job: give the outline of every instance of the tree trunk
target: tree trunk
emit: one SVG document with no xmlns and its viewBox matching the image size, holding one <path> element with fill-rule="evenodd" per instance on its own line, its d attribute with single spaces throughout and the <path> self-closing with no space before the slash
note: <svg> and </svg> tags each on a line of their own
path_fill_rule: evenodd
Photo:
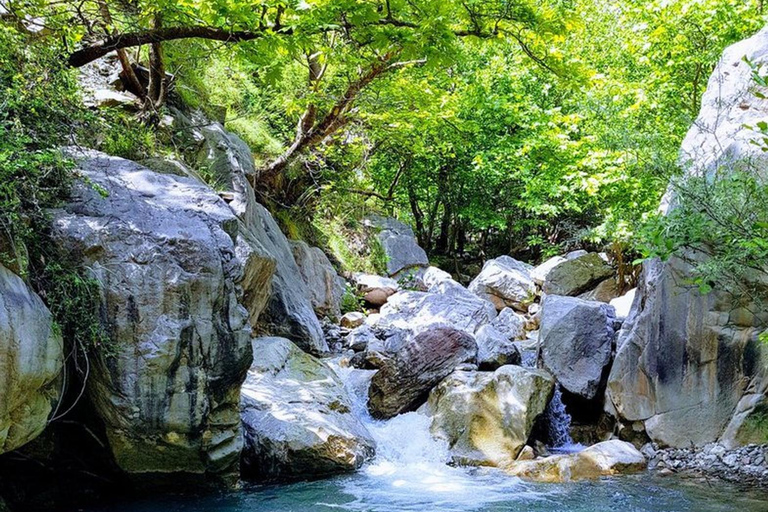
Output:
<svg viewBox="0 0 768 512">
<path fill-rule="evenodd" d="M 145 105 L 147 110 L 154 111 L 160 108 L 165 102 L 167 94 L 167 81 L 165 69 L 163 50 L 161 42 L 154 42 L 150 45 L 149 62 L 149 80 L 147 98 Z M 162 19 L 161 14 L 157 14 L 154 21 L 156 29 L 162 29 Z"/>
</svg>

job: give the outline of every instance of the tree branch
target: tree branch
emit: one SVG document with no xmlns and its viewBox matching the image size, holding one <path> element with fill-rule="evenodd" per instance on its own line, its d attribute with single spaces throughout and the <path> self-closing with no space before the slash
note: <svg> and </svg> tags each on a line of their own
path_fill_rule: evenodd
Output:
<svg viewBox="0 0 768 512">
<path fill-rule="evenodd" d="M 232 31 L 206 26 L 190 26 L 188 27 L 172 27 L 152 29 L 140 32 L 134 32 L 112 35 L 74 52 L 69 56 L 68 63 L 70 67 L 80 67 L 106 55 L 111 52 L 120 49 L 173 40 L 192 38 L 206 39 L 227 42 L 239 42 L 253 40 L 261 37 L 269 30 L 274 30 L 274 27 L 268 27 L 260 28 L 255 31 Z M 281 29 L 281 33 L 288 34 L 292 32 L 289 28 Z"/>
</svg>

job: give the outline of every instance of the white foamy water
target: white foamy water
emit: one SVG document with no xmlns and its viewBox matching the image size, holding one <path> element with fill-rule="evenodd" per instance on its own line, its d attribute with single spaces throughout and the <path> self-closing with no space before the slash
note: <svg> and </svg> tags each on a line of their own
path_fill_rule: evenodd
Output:
<svg viewBox="0 0 768 512">
<path fill-rule="evenodd" d="M 366 406 L 368 385 L 373 372 L 344 368 L 332 363 L 333 368 L 345 384 L 354 402 L 353 408 L 376 441 L 377 449 L 376 457 L 359 471 L 365 478 L 354 478 L 343 484 L 344 491 L 357 499 L 343 506 L 347 510 L 384 511 L 393 510 L 411 511 L 432 510 L 459 511 L 480 510 L 492 503 L 507 501 L 513 496 L 529 501 L 544 498 L 545 493 L 530 491 L 528 485 L 493 468 L 466 468 L 449 466 L 450 455 L 447 443 L 432 436 L 430 432 L 430 418 L 418 412 L 410 412 L 385 421 L 371 419 Z"/>
</svg>

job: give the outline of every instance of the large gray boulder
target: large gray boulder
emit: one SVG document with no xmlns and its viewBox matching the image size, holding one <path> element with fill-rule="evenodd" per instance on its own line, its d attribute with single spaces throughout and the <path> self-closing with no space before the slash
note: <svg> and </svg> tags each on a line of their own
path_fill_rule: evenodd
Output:
<svg viewBox="0 0 768 512">
<path fill-rule="evenodd" d="M 122 470 L 132 474 L 175 473 L 206 475 L 229 479 L 237 478 L 242 440 L 239 417 L 239 389 L 251 361 L 249 314 L 239 302 L 238 283 L 242 281 L 245 266 L 236 254 L 238 219 L 213 190 L 193 179 L 155 173 L 135 163 L 93 151 L 71 150 L 83 179 L 75 183 L 69 203 L 52 212 L 52 242 L 79 260 L 100 283 L 102 320 L 109 337 L 109 349 L 91 353 L 87 393 L 98 417 L 102 420 L 115 462 Z"/>
<path fill-rule="evenodd" d="M 438 327 L 422 333 L 410 340 L 390 359 L 385 360 L 381 368 L 373 377 L 369 390 L 369 410 L 374 418 L 387 419 L 401 413 L 414 410 L 424 403 L 430 390 L 462 363 L 476 361 L 477 346 L 473 337 L 460 330 L 444 327 Z"/>
<path fill-rule="evenodd" d="M 594 398 L 600 386 L 604 370 L 610 361 L 615 333 L 614 328 L 615 312 L 612 306 L 601 302 L 587 301 L 572 297 L 548 295 L 543 303 L 539 339 L 540 358 L 545 368 L 549 370 L 563 387 L 570 392 L 588 399 Z"/>
<path fill-rule="evenodd" d="M 318 247 L 311 247 L 303 241 L 290 241 L 294 256 L 314 310 L 318 316 L 329 316 L 337 319 L 341 314 L 340 307 L 342 298 L 346 289 L 346 281 L 339 276 L 326 255 Z"/>
<path fill-rule="evenodd" d="M 501 256 L 485 263 L 481 272 L 469 285 L 469 291 L 490 302 L 499 310 L 510 307 L 525 311 L 529 303 L 533 302 L 536 296 L 536 285 L 531 276 L 533 267 L 508 256 Z"/>
<path fill-rule="evenodd" d="M 427 267 L 429 263 L 426 253 L 418 244 L 412 229 L 405 224 L 397 220 L 373 215 L 365 219 L 364 223 L 377 231 L 377 237 L 386 258 L 386 271 L 391 276 L 396 276 L 410 270 L 417 271 Z"/>
<path fill-rule="evenodd" d="M 704 295 L 690 285 L 691 269 L 685 261 L 673 258 L 666 262 L 656 260 L 645 263 L 632 308 L 618 339 L 617 355 L 608 382 L 606 407 L 624 423 L 642 423 L 651 439 L 661 444 L 682 448 L 701 446 L 719 439 L 731 447 L 746 441 L 768 443 L 768 428 L 754 430 L 749 425 L 759 425 L 766 393 L 767 350 L 757 339 L 768 321 L 764 307 L 746 301 L 738 302 L 727 288 L 716 282 L 711 293 Z M 753 37 L 728 48 L 710 79 L 699 117 L 683 142 L 682 159 L 689 174 L 707 174 L 765 158 L 760 147 L 752 143 L 757 134 L 747 127 L 765 119 L 766 101 L 755 95 L 751 68 L 743 59 L 764 65 L 768 62 L 768 28 Z M 674 194 L 669 193 L 662 208 L 674 207 Z M 766 290 L 768 282 L 757 280 L 752 284 Z M 745 429 L 752 433 L 742 438 Z"/>
<path fill-rule="evenodd" d="M 536 418 L 543 413 L 552 396 L 554 389 L 554 379 L 544 371 L 516 366 L 504 366 L 493 372 L 476 372 L 456 371 L 441 382 L 430 394 L 428 405 L 432 417 L 431 430 L 434 435 L 447 441 L 450 448 L 454 462 L 464 465 L 480 465 L 503 466 L 515 460 L 529 439 Z"/>
<path fill-rule="evenodd" d="M 437 325 L 448 325 L 473 334 L 482 326 L 496 318 L 496 310 L 490 303 L 475 296 L 453 280 L 440 283 L 429 292 L 399 292 L 389 298 L 387 303 L 381 308 L 380 313 L 375 322 L 376 325 L 385 328 L 394 328 L 415 333 L 423 332 Z"/>
<path fill-rule="evenodd" d="M 258 479 L 314 478 L 357 469 L 375 453 L 375 443 L 368 431 L 353 412 L 353 405 L 344 385 L 332 370 L 321 361 L 302 351 L 291 341 L 283 338 L 268 337 L 253 339 L 253 362 L 241 391 L 241 409 L 245 440 L 243 459 L 245 476 Z"/>
<path fill-rule="evenodd" d="M 0 265 L 0 454 L 19 448 L 39 435 L 47 425 L 50 416 L 60 397 L 62 385 L 61 375 L 64 363 L 64 350 L 62 337 L 55 328 L 51 314 L 42 301 L 17 275 Z"/>
<path fill-rule="evenodd" d="M 543 286 L 544 293 L 555 295 L 576 296 L 592 289 L 602 281 L 612 276 L 615 271 L 596 253 L 587 253 L 560 263 L 553 268 L 547 273 Z"/>
<path fill-rule="evenodd" d="M 257 173 L 250 149 L 240 138 L 224 129 L 222 125 L 193 115 L 191 119 L 179 111 L 173 110 L 178 141 L 197 167 L 206 170 L 219 187 L 230 195 L 229 206 L 236 215 L 239 225 L 237 232 L 236 247 L 238 258 L 246 263 L 246 271 L 241 283 L 244 292 L 243 301 L 249 312 L 252 326 L 260 331 L 289 338 L 305 350 L 318 355 L 329 351 L 320 323 L 313 309 L 310 296 L 295 259 L 289 242 L 267 209 L 257 202 L 254 191 L 248 179 Z M 273 260 L 272 272 L 248 270 L 250 268 L 265 269 L 264 260 Z M 257 264 L 249 265 L 250 260 L 255 260 Z"/>
</svg>

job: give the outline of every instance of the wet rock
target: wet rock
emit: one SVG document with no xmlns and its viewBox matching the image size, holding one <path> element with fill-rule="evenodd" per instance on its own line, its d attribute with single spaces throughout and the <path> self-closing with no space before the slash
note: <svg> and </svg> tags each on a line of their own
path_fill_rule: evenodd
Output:
<svg viewBox="0 0 768 512">
<path fill-rule="evenodd" d="M 646 459 L 635 447 L 628 443 L 617 440 L 612 440 L 599 443 L 574 454 L 557 455 L 526 461 L 516 461 L 505 467 L 506 471 L 513 476 L 533 481 L 540 482 L 554 483 L 596 478 L 621 474 L 628 474 L 643 471 L 646 467 Z"/>
<path fill-rule="evenodd" d="M 261 480 L 306 478 L 314 478 L 357 469 L 375 453 L 375 443 L 370 434 L 353 412 L 353 405 L 343 385 L 334 372 L 321 361 L 302 351 L 289 340 L 282 338 L 258 338 L 253 341 L 254 364 L 249 371 L 241 393 L 241 410 L 245 439 L 243 454 L 244 476 Z"/>
<path fill-rule="evenodd" d="M 103 422 L 114 460 L 123 471 L 137 475 L 186 473 L 231 480 L 237 477 L 242 440 L 238 409 L 239 387 L 251 362 L 249 314 L 241 304 L 238 286 L 246 269 L 237 256 L 235 242 L 239 227 L 238 220 L 225 202 L 208 187 L 190 178 L 156 173 L 132 162 L 93 151 L 72 150 L 69 154 L 78 160 L 78 172 L 89 182 L 77 181 L 68 204 L 52 213 L 52 241 L 87 267 L 100 284 L 102 314 L 110 339 L 111 351 L 98 351 L 91 355 L 87 392 L 96 414 Z"/>
<path fill-rule="evenodd" d="M 540 358 L 543 364 L 566 390 L 587 399 L 594 398 L 599 389 L 605 366 L 610 362 L 614 337 L 614 309 L 607 304 L 570 297 L 548 295 L 543 302 L 541 328 L 539 336 L 540 350 Z"/>
<path fill-rule="evenodd" d="M 386 360 L 379 371 L 373 377 L 369 391 L 369 410 L 375 418 L 383 419 L 390 418 L 398 414 L 416 409 L 425 401 L 430 390 L 462 363 L 475 362 L 477 354 L 477 346 L 473 337 L 462 331 L 453 328 L 437 327 L 421 333 L 410 340 L 390 359 Z"/>
<path fill-rule="evenodd" d="M 490 302 L 499 310 L 509 307 L 524 310 L 534 299 L 536 295 L 536 286 L 530 274 L 533 269 L 531 266 L 507 256 L 502 256 L 485 263 L 481 272 L 469 285 L 469 291 Z"/>
<path fill-rule="evenodd" d="M 543 286 L 543 292 L 547 294 L 570 296 L 576 296 L 587 291 L 613 275 L 613 269 L 596 253 L 588 253 L 558 264 L 549 272 Z"/>
<path fill-rule="evenodd" d="M 64 363 L 64 349 L 62 337 L 54 327 L 52 315 L 43 302 L 20 278 L 0 264 L 0 454 L 19 448 L 38 436 L 48 424 L 48 419 L 58 402 L 62 388 L 61 374 Z"/>
<path fill-rule="evenodd" d="M 518 456 L 528 440 L 536 418 L 543 413 L 553 393 L 554 381 L 545 371 L 512 366 L 504 366 L 493 372 L 454 372 L 430 393 L 429 408 L 432 418 L 431 430 L 434 435 L 447 441 L 454 461 L 460 464 L 502 466 L 514 461 Z"/>
</svg>

